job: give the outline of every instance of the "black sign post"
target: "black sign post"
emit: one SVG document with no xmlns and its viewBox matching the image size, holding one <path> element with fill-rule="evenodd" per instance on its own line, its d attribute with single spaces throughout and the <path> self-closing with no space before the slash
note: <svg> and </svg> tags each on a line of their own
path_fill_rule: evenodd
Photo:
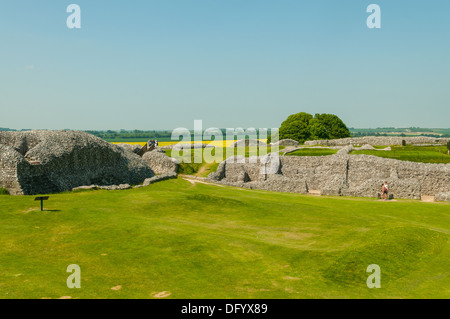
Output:
<svg viewBox="0 0 450 319">
<path fill-rule="evenodd" d="M 41 201 L 41 211 L 43 211 L 43 202 L 44 200 L 48 200 L 49 198 L 49 196 L 46 196 L 42 197 L 37 197 L 36 196 L 35 201 Z"/>
</svg>

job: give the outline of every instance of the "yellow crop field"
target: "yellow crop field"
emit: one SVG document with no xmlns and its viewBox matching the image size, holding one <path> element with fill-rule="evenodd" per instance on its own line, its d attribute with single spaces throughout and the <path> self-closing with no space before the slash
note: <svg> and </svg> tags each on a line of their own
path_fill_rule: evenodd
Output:
<svg viewBox="0 0 450 319">
<path fill-rule="evenodd" d="M 222 145 L 224 147 L 228 147 L 233 143 L 237 141 L 235 140 L 226 140 L 222 141 L 202 141 L 202 143 L 206 143 L 214 146 L 218 146 Z M 165 146 L 172 145 L 180 143 L 185 144 L 189 143 L 190 142 L 181 142 L 172 141 L 168 142 L 158 142 L 159 146 Z M 123 144 L 138 145 L 143 146 L 147 143 L 145 142 L 112 142 L 112 144 Z M 266 143 L 268 139 L 261 139 L 259 140 Z M 190 143 L 195 143 L 196 142 L 192 142 Z"/>
</svg>

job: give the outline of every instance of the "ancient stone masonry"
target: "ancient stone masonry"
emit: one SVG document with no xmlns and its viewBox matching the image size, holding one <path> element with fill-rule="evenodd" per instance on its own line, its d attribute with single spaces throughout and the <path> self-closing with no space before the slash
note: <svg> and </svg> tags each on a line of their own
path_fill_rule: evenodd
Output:
<svg viewBox="0 0 450 319">
<path fill-rule="evenodd" d="M 437 194 L 435 199 L 438 201 L 450 201 L 450 192 L 444 192 L 446 193 L 441 193 Z"/>
<path fill-rule="evenodd" d="M 284 139 L 274 143 L 269 144 L 272 146 L 277 146 L 296 147 L 300 145 L 301 144 L 297 141 L 290 139 Z"/>
<path fill-rule="evenodd" d="M 155 174 L 177 173 L 178 167 L 178 162 L 174 159 L 169 157 L 164 153 L 155 150 L 155 151 L 148 152 L 143 155 L 143 160 L 151 167 Z"/>
<path fill-rule="evenodd" d="M 344 151 L 339 154 L 319 157 L 298 156 L 280 157 L 272 153 L 264 157 L 254 158 L 232 157 L 221 163 L 216 172 L 209 175 L 208 180 L 224 184 L 254 189 L 261 189 L 274 191 L 300 193 L 310 193 L 319 191 L 324 195 L 370 197 L 376 197 L 381 189 L 381 184 L 387 180 L 390 187 L 390 192 L 395 198 L 419 199 L 423 196 L 437 196 L 437 199 L 447 200 L 450 189 L 450 164 L 432 164 L 416 163 L 365 155 L 349 155 Z"/>
<path fill-rule="evenodd" d="M 411 137 L 377 137 L 369 136 L 367 137 L 349 138 L 330 140 L 322 140 L 306 141 L 304 145 L 318 145 L 316 144 L 332 146 L 357 145 L 362 145 L 366 144 L 375 145 L 402 145 L 403 140 L 408 144 L 418 145 L 423 144 L 446 144 L 450 139 L 450 138 L 438 138 L 421 136 Z"/>
<path fill-rule="evenodd" d="M 20 189 L 20 185 L 18 179 L 17 168 L 26 165 L 26 162 L 22 155 L 16 151 L 13 147 L 0 144 L 0 188 L 7 188 L 11 194 L 11 190 Z"/>
<path fill-rule="evenodd" d="M 177 178 L 177 174 L 172 172 L 173 173 L 167 173 L 155 176 L 144 181 L 143 185 L 137 186 L 135 187 L 143 187 L 148 186 L 157 182 L 158 182 L 171 179 L 175 179 Z"/>
<path fill-rule="evenodd" d="M 125 143 L 121 143 L 119 144 L 115 144 L 119 147 L 129 151 L 137 154 L 141 149 L 141 146 L 137 144 L 133 145 Z"/>
<path fill-rule="evenodd" d="M 135 185 L 142 183 L 145 179 L 153 177 L 154 173 L 146 163 L 138 155 L 111 144 L 99 138 L 84 132 L 68 131 L 29 131 L 25 132 L 0 132 L 0 187 L 7 188 L 11 195 L 24 195 L 45 194 L 72 190 L 75 186 L 92 185 L 107 186 L 125 184 Z"/>
<path fill-rule="evenodd" d="M 85 190 L 124 190 L 132 188 L 132 186 L 128 184 L 121 184 L 121 185 L 101 186 L 96 185 L 84 186 L 80 186 L 72 189 L 72 191 Z"/>
</svg>

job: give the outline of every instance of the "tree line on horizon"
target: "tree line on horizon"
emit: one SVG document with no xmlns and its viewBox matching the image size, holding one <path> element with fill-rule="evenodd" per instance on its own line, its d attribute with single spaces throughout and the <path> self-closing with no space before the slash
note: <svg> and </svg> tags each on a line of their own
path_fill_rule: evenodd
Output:
<svg viewBox="0 0 450 319">
<path fill-rule="evenodd" d="M 403 137 L 408 136 L 404 133 L 419 133 L 415 136 L 443 137 L 450 137 L 450 128 L 426 128 L 414 127 L 404 128 L 384 127 L 382 128 L 348 128 L 351 137 L 376 136 L 399 136 Z M 150 138 L 161 140 L 171 140 L 172 131 L 166 130 L 122 130 L 84 130 L 86 132 L 106 140 L 112 141 L 117 140 L 142 140 Z M 305 132 L 300 128 L 299 136 L 303 137 L 298 140 L 305 138 L 310 139 L 317 136 L 325 136 L 323 127 L 318 122 L 314 120 L 310 132 Z M 0 127 L 0 131 L 29 131 L 32 129 L 19 129 L 21 130 Z M 333 122 L 339 126 L 339 121 L 333 119 L 334 115 L 324 116 L 329 119 L 328 123 Z M 283 131 L 288 132 L 292 129 L 292 125 L 297 125 L 292 123 L 286 126 L 282 124 Z M 306 122 L 306 118 L 310 119 L 315 117 L 310 115 L 300 121 Z M 226 135 L 226 129 L 221 129 L 225 137 Z M 335 132 L 328 136 L 339 136 Z M 281 139 L 287 135 L 280 135 Z M 327 139 L 325 138 L 313 138 L 316 139 Z M 257 135 L 259 139 L 259 133 L 257 130 Z M 302 118 L 301 114 L 297 119 Z M 295 123 L 295 116 L 293 121 Z M 322 115 L 322 119 L 325 117 Z"/>
</svg>

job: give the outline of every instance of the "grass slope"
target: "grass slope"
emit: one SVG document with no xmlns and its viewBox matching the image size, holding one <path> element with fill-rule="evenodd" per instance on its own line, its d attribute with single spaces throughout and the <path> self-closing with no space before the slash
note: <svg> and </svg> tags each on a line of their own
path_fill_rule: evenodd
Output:
<svg viewBox="0 0 450 319">
<path fill-rule="evenodd" d="M 431 163 L 450 163 L 450 155 L 447 154 L 447 150 L 446 146 L 392 146 L 392 151 L 376 151 L 370 150 L 356 151 L 352 151 L 351 154 L 358 154 L 373 155 L 386 158 L 398 159 L 399 160 L 416 162 Z"/>
<path fill-rule="evenodd" d="M 46 205 L 48 211 L 40 212 L 32 197 L 0 196 L 0 298 L 58 298 L 64 296 L 75 298 L 155 298 L 160 294 L 173 298 L 449 298 L 450 224 L 449 203 L 425 203 L 414 201 L 383 202 L 365 199 L 313 197 L 192 183 L 179 179 L 158 183 L 145 188 L 122 191 L 94 191 L 52 195 Z M 68 289 L 66 267 L 77 263 L 81 268 L 81 289 Z M 377 263 L 381 268 L 381 289 L 368 289 L 366 267 Z M 120 291 L 110 289 L 121 285 Z"/>
<path fill-rule="evenodd" d="M 305 149 L 300 149 L 296 151 L 286 154 L 288 156 L 326 156 L 336 154 L 338 150 L 331 149 L 311 148 L 303 148 Z"/>
</svg>

